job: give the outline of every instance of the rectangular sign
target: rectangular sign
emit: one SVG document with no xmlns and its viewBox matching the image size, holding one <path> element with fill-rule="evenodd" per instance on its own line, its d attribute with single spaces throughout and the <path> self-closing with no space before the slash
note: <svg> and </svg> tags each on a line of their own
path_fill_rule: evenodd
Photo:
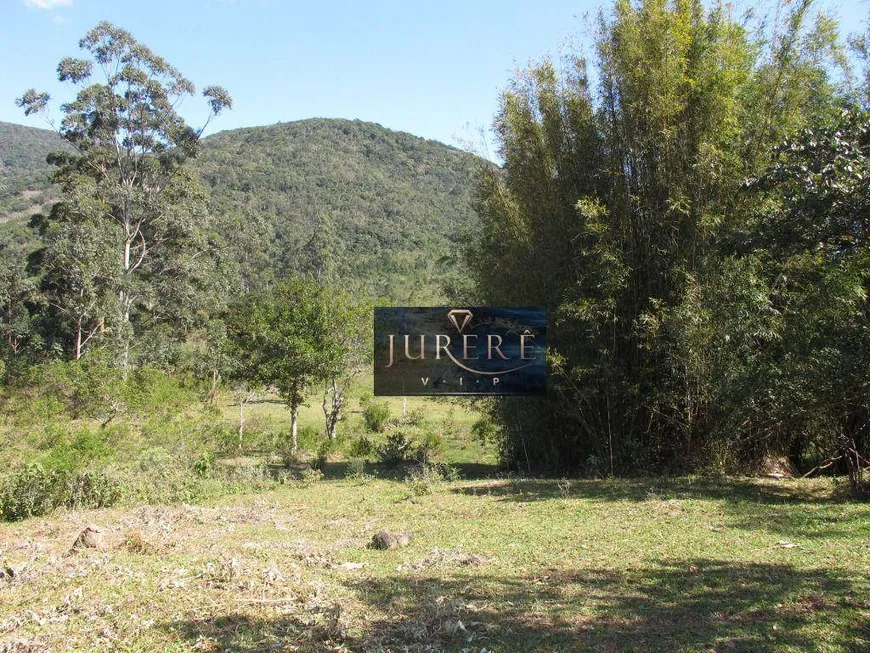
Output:
<svg viewBox="0 0 870 653">
<path fill-rule="evenodd" d="M 547 309 L 542 307 L 513 307 L 509 308 L 475 307 L 462 308 L 442 307 L 411 308 L 379 307 L 374 309 L 374 394 L 380 396 L 435 395 L 546 395 L 547 375 L 546 350 Z"/>
</svg>

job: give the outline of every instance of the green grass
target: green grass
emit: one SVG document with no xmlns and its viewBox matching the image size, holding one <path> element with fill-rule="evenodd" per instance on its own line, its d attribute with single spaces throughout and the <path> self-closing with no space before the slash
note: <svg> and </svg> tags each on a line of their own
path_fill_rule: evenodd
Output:
<svg viewBox="0 0 870 653">
<path fill-rule="evenodd" d="M 420 410 L 425 414 L 426 424 L 430 427 L 439 427 L 444 439 L 444 461 L 454 464 L 473 465 L 479 464 L 490 465 L 496 464 L 496 450 L 492 447 L 486 447 L 469 436 L 471 427 L 480 417 L 480 413 L 470 406 L 467 398 L 452 398 L 406 397 L 406 412 Z M 290 415 L 285 403 L 276 395 L 262 395 L 244 407 L 246 428 L 253 433 L 273 431 L 289 431 Z M 339 434 L 352 437 L 365 431 L 362 415 L 363 407 L 360 398 L 365 389 L 371 387 L 371 378 L 360 380 L 352 390 L 343 419 L 339 424 Z M 312 394 L 307 404 L 301 407 L 299 414 L 299 429 L 310 428 L 322 433 L 324 429 L 324 418 L 321 406 L 322 397 Z M 219 408 L 224 423 L 235 428 L 238 423 L 238 405 L 233 397 L 224 394 L 220 397 Z M 403 399 L 399 397 L 375 397 L 375 401 L 388 403 L 392 419 L 402 416 Z M 369 433 L 368 437 L 379 444 L 383 438 L 378 435 Z"/>
<path fill-rule="evenodd" d="M 0 644 L 16 641 L 76 650 L 181 651 L 214 650 L 411 651 L 861 651 L 870 648 L 870 506 L 840 500 L 829 482 L 682 479 L 609 481 L 481 479 L 435 484 L 430 495 L 414 496 L 403 481 L 329 479 L 306 487 L 286 487 L 256 495 L 219 499 L 203 506 L 145 507 L 65 514 L 0 526 L 0 558 L 18 571 L 14 579 L 0 582 Z M 64 555 L 82 525 L 95 521 L 106 529 L 110 549 Z M 412 530 L 415 537 L 409 548 L 375 552 L 364 545 L 381 528 Z M 149 543 L 151 552 L 129 551 L 122 543 L 131 535 Z M 348 568 L 342 563 L 363 563 L 362 568 Z"/>
<path fill-rule="evenodd" d="M 470 428 L 480 415 L 461 401 L 408 398 L 407 409 L 425 412 L 426 427 L 442 435 L 444 456 L 465 478 L 448 482 L 429 476 L 408 481 L 400 468 L 392 471 L 369 464 L 365 475 L 349 478 L 346 444 L 364 432 L 360 394 L 368 383 L 361 381 L 340 427 L 341 445 L 326 464 L 324 480 L 302 483 L 277 474 L 275 450 L 289 430 L 288 411 L 276 396 L 264 395 L 246 407 L 245 448 L 237 452 L 232 439 L 239 408 L 227 392 L 212 409 L 196 405 L 122 422 L 104 430 L 88 420 L 71 423 L 51 408 L 34 405 L 9 416 L 0 429 L 8 466 L 36 460 L 109 468 L 131 491 L 121 506 L 93 511 L 62 511 L 0 526 L 0 568 L 14 572 L 0 574 L 0 651 L 38 650 L 127 651 L 617 651 L 793 651 L 853 652 L 870 650 L 870 504 L 849 501 L 830 479 L 795 481 L 690 478 L 627 480 L 526 479 L 500 476 L 494 450 L 470 438 Z M 301 413 L 301 425 L 309 433 L 303 460 L 313 460 L 324 420 L 316 396 Z M 371 536 L 380 529 L 412 530 L 412 545 L 392 552 L 367 549 Z M 68 552 L 79 531 L 90 522 L 105 528 L 108 549 Z M 193 462 L 214 454 L 214 464 L 199 477 Z M 388 398 L 393 417 L 401 416 L 402 398 Z M 385 434 L 367 434 L 378 444 Z"/>
</svg>

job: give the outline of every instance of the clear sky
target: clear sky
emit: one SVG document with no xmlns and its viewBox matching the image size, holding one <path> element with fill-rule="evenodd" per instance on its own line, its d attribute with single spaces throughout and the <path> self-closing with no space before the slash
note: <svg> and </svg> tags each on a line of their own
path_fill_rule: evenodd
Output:
<svg viewBox="0 0 870 653">
<path fill-rule="evenodd" d="M 43 117 L 25 118 L 13 101 L 30 87 L 48 91 L 59 101 L 70 97 L 69 89 L 55 81 L 55 68 L 61 57 L 78 55 L 78 39 L 102 19 L 124 28 L 179 69 L 200 88 L 214 83 L 226 87 L 234 98 L 235 109 L 214 121 L 208 132 L 314 117 L 358 118 L 448 143 L 479 142 L 478 130 L 489 127 L 497 109 L 498 95 L 517 66 L 546 55 L 556 56 L 569 40 L 583 44 L 588 22 L 603 0 L 451 0 L 359 2 L 243 0 L 0 0 L 0 120 L 46 127 Z M 866 0 L 822 0 L 821 6 L 838 14 L 847 33 L 863 29 L 870 5 Z M 190 123 L 198 126 L 205 117 L 205 105 L 200 98 L 187 100 L 180 110 Z"/>
</svg>

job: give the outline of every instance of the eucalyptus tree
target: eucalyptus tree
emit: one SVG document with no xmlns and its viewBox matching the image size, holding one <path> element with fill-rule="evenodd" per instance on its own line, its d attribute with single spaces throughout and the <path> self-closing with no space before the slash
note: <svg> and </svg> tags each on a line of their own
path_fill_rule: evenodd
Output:
<svg viewBox="0 0 870 653">
<path fill-rule="evenodd" d="M 65 182 L 63 201 L 68 209 L 53 216 L 74 222 L 88 222 L 112 235 L 117 274 L 112 276 L 117 308 L 113 326 L 120 348 L 120 365 L 126 372 L 135 332 L 133 318 L 135 310 L 158 311 L 169 290 L 183 288 L 207 251 L 197 229 L 205 218 L 204 195 L 184 170 L 184 162 L 199 153 L 201 132 L 212 118 L 231 106 L 231 98 L 223 88 L 209 85 L 202 93 L 210 109 L 209 118 L 200 130 L 190 127 L 175 109 L 181 100 L 196 93 L 194 85 L 175 68 L 138 41 L 129 32 L 104 21 L 87 33 L 79 44 L 87 58 L 63 58 L 57 68 L 58 79 L 79 89 L 74 99 L 61 105 L 63 117 L 56 129 L 75 151 L 56 155 L 52 158 Z M 27 115 L 47 110 L 50 95 L 30 89 L 17 102 Z"/>
</svg>

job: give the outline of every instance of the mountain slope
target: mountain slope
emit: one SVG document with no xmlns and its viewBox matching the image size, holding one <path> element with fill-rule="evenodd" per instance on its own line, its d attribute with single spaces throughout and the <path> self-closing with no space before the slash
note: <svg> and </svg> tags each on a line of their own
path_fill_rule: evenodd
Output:
<svg viewBox="0 0 870 653">
<path fill-rule="evenodd" d="M 50 166 L 46 163 L 46 158 L 49 153 L 68 148 L 65 142 L 53 131 L 8 123 L 0 121 L 0 217 L 27 210 L 46 199 L 42 194 L 50 187 L 49 177 Z"/>
<path fill-rule="evenodd" d="M 361 121 L 315 119 L 223 132 L 207 138 L 194 167 L 213 195 L 212 207 L 218 213 L 265 218 L 271 233 L 269 255 L 277 270 L 311 270 L 362 281 L 370 291 L 396 298 L 426 296 L 419 284 L 430 286 L 448 271 L 438 262 L 451 252 L 463 230 L 476 222 L 471 206 L 471 181 L 480 160 L 455 148 Z"/>
<path fill-rule="evenodd" d="M 476 218 L 471 207 L 471 189 L 474 172 L 483 161 L 458 149 L 366 122 L 332 119 L 309 120 L 225 131 L 205 138 L 201 155 L 190 165 L 211 193 L 211 205 L 241 263 L 246 280 L 263 283 L 295 271 L 309 271 L 321 277 L 365 287 L 369 292 L 401 301 L 434 301 L 440 295 L 440 282 L 451 273 L 447 260 L 464 230 L 473 228 Z M 24 217 L 41 198 L 34 192 L 48 188 L 45 155 L 61 142 L 50 132 L 0 122 L 0 155 L 3 159 L 3 182 L 14 180 L 19 192 L 0 197 L 0 227 L 0 245 L 9 241 L 13 232 L 20 241 Z"/>
</svg>

